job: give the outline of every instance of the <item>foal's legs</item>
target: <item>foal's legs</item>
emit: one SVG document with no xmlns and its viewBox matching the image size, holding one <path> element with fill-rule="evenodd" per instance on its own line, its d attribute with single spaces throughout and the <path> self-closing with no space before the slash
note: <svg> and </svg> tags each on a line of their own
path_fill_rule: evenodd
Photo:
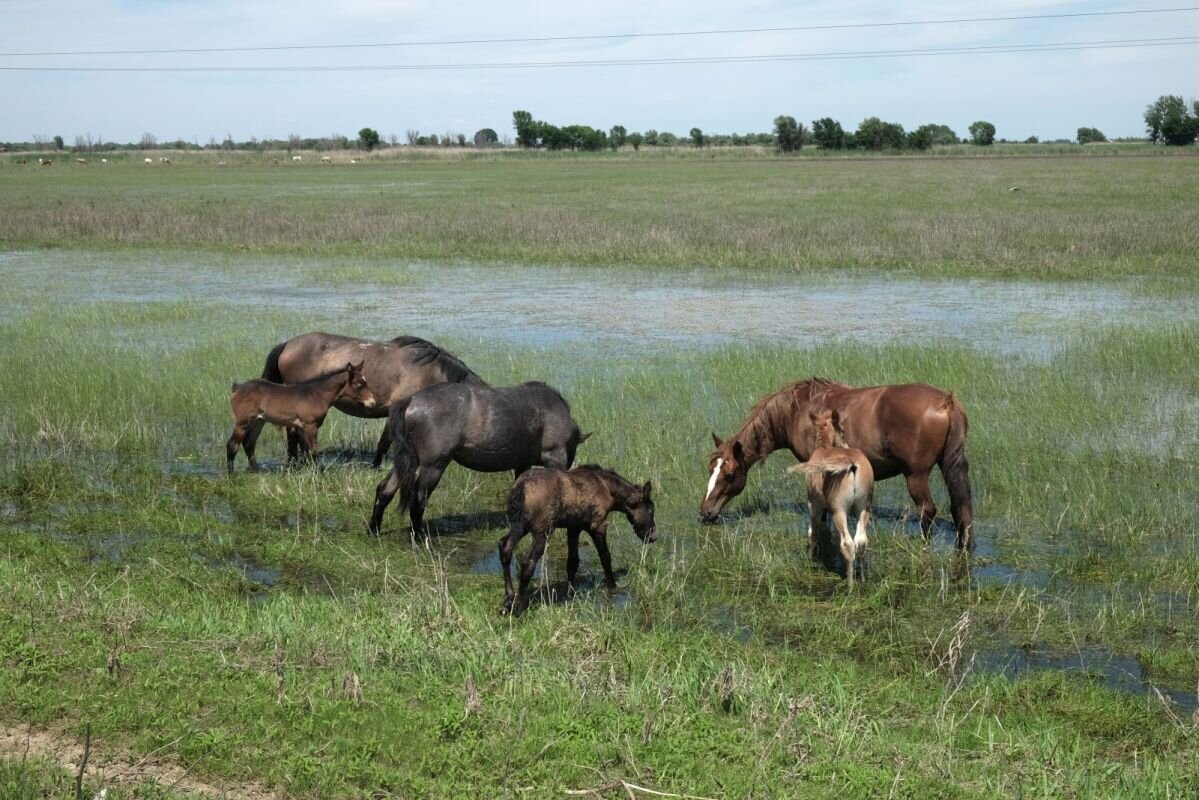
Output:
<svg viewBox="0 0 1199 800">
<path fill-rule="evenodd" d="M 319 424 L 313 423 L 308 423 L 303 426 L 302 432 L 307 458 L 313 465 L 317 464 L 318 455 L 317 440 L 319 428 Z"/>
<path fill-rule="evenodd" d="M 572 528 L 567 531 L 568 554 L 567 565 L 567 576 L 568 592 L 572 589 L 574 584 L 579 564 L 579 560 L 578 545 L 581 532 L 579 529 Z"/>
<path fill-rule="evenodd" d="M 851 591 L 854 585 L 856 566 L 856 551 L 854 540 L 849 531 L 847 513 L 845 507 L 838 507 L 832 512 L 833 522 L 840 539 L 840 550 L 845 561 L 848 584 Z"/>
<path fill-rule="evenodd" d="M 505 583 L 505 598 L 501 608 L 501 614 L 511 613 L 515 592 L 511 576 L 511 564 L 512 556 L 516 546 L 528 531 L 524 520 L 513 523 L 508 533 L 499 540 L 498 545 L 499 556 L 502 566 Z"/>
<path fill-rule="evenodd" d="M 380 531 L 381 522 L 385 509 L 401 486 L 401 481 L 394 465 L 385 478 L 377 485 L 375 501 L 370 522 L 368 526 L 368 532 L 373 535 L 378 536 Z"/>
<path fill-rule="evenodd" d="M 825 514 L 828 510 L 823 495 L 820 491 L 810 491 L 808 497 L 810 520 L 807 537 L 807 546 L 809 558 L 813 560 L 824 560 L 826 556 L 826 548 L 830 541 L 831 536 L 825 521 Z"/>
<path fill-rule="evenodd" d="M 606 522 L 588 532 L 596 548 L 604 573 L 606 586 L 610 589 L 616 589 L 616 581 L 612 567 L 610 554 L 606 537 L 607 527 Z"/>
<path fill-rule="evenodd" d="M 248 421 L 245 426 L 245 437 L 242 444 L 252 472 L 259 472 L 259 467 L 255 456 L 256 443 L 259 437 L 261 431 L 265 425 L 265 421 L 260 418 L 255 418 Z"/>
<path fill-rule="evenodd" d="M 868 508 L 864 508 L 860 512 L 858 516 L 856 528 L 853 539 L 853 545 L 856 551 L 858 557 L 863 579 L 866 579 L 866 556 L 868 547 L 867 526 L 869 521 L 870 513 Z"/>
<path fill-rule="evenodd" d="M 927 471 L 922 473 L 914 473 L 906 476 L 908 490 L 920 516 L 920 526 L 923 537 L 927 540 L 931 528 L 937 513 L 937 509 L 932 497 L 929 485 L 929 474 Z"/>
<path fill-rule="evenodd" d="M 533 541 L 527 554 L 521 565 L 519 589 L 512 611 L 513 616 L 520 616 L 527 609 L 528 601 L 528 588 L 536 569 L 537 564 L 543 555 L 548 538 L 553 528 L 542 531 L 538 531 L 534 533 Z"/>
<path fill-rule="evenodd" d="M 226 447 L 228 473 L 232 475 L 234 471 L 234 462 L 237 452 L 246 439 L 248 431 L 247 426 L 242 424 L 236 424 L 231 436 L 227 442 Z M 251 452 L 249 444 L 246 444 L 247 452 L 247 456 Z"/>
</svg>

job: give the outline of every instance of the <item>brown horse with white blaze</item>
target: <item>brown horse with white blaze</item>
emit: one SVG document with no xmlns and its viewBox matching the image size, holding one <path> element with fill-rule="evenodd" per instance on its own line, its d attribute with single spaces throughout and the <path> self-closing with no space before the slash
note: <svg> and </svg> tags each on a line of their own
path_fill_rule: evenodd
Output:
<svg viewBox="0 0 1199 800">
<path fill-rule="evenodd" d="M 775 450 L 788 449 L 800 461 L 810 460 L 816 437 L 810 413 L 836 409 L 847 444 L 865 452 L 877 481 L 903 474 L 911 497 L 919 512 L 922 533 L 927 536 L 937 512 L 928 483 L 932 468 L 938 465 L 948 488 L 958 550 L 973 550 L 973 515 L 968 462 L 965 451 L 968 422 L 964 408 L 952 393 L 926 384 L 903 384 L 856 388 L 820 377 L 794 383 L 758 401 L 737 433 L 725 441 L 713 434 L 716 449 L 708 461 L 709 481 L 700 508 L 700 521 L 715 522 L 726 503 L 745 489 L 748 470 Z"/>
</svg>

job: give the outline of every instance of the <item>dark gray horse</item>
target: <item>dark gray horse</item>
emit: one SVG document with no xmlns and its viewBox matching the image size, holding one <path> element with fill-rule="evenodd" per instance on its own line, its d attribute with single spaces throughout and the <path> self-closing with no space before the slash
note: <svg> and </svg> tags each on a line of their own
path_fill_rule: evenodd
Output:
<svg viewBox="0 0 1199 800">
<path fill-rule="evenodd" d="M 277 383 L 292 384 L 308 381 L 344 368 L 345 363 L 362 362 L 364 376 L 378 403 L 369 407 L 350 398 L 339 399 L 333 406 L 344 413 L 361 418 L 385 418 L 392 406 L 431 385 L 446 382 L 486 385 L 482 379 L 451 353 L 423 339 L 411 336 L 403 336 L 384 342 L 337 335 L 318 331 L 297 336 L 277 345 L 268 355 L 261 378 Z M 390 445 L 389 431 L 385 425 L 372 465 L 379 467 Z M 245 446 L 248 453 L 253 450 L 258 431 L 248 434 Z M 295 456 L 299 444 L 289 433 L 289 456 Z"/>
<path fill-rule="evenodd" d="M 401 511 L 409 507 L 413 533 L 424 533 L 423 515 L 428 499 L 451 460 L 477 472 L 513 471 L 517 477 L 534 465 L 568 469 L 573 463 L 578 445 L 591 434 L 582 435 L 572 417 L 569 406 L 558 391 L 539 381 L 499 388 L 461 383 L 440 383 L 395 404 L 387 420 L 393 445 L 393 466 L 386 478 L 378 484 L 369 531 L 377 536 L 385 509 L 399 490 Z"/>
</svg>

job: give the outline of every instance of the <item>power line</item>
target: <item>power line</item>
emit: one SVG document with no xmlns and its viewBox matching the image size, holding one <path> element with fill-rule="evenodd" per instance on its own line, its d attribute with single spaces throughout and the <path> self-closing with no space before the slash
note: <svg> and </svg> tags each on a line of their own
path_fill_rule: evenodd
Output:
<svg viewBox="0 0 1199 800">
<path fill-rule="evenodd" d="M 103 55 L 132 55 L 288 51 L 497 44 L 514 43 L 543 43 L 573 41 L 704 36 L 742 34 L 816 31 L 961 24 L 1162 14 L 1199 11 L 1197 7 L 1188 7 L 1080 12 L 1068 12 L 1049 14 L 880 22 L 841 23 L 816 25 L 718 29 L 686 31 L 576 35 L 558 35 L 537 37 L 428 40 L 369 43 L 229 47 L 21 52 L 0 53 L 0 57 Z"/>
<path fill-rule="evenodd" d="M 716 56 L 560 61 L 482 62 L 401 65 L 197 66 L 169 67 L 28 66 L 0 66 L 0 71 L 36 72 L 178 73 L 281 72 L 358 72 L 459 70 L 478 69 L 519 69 L 702 64 L 749 63 L 795 61 L 848 60 L 883 58 L 1045 52 L 1199 45 L 1199 35 L 1163 38 L 1015 44 L 891 50 L 847 51 L 739 56 Z"/>
</svg>

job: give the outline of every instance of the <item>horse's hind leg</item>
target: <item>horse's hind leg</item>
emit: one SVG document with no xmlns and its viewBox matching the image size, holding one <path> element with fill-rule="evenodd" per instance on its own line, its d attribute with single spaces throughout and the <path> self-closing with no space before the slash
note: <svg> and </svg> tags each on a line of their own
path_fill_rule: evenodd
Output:
<svg viewBox="0 0 1199 800">
<path fill-rule="evenodd" d="M 448 465 L 448 460 L 434 465 L 422 465 L 416 483 L 415 491 L 410 503 L 410 513 L 413 535 L 424 534 L 427 538 L 428 532 L 424 526 L 424 513 L 430 496 L 440 480 L 445 469 Z"/>
<path fill-rule="evenodd" d="M 929 485 L 928 472 L 917 474 L 911 474 L 906 477 L 909 494 L 915 505 L 919 514 L 921 532 L 923 537 L 927 540 L 934 520 L 937 514 L 937 508 L 933 500 Z"/>
<path fill-rule="evenodd" d="M 579 541 L 581 530 L 573 528 L 567 530 L 568 559 L 567 560 L 567 576 L 568 592 L 572 588 L 576 578 L 578 567 L 580 562 L 578 550 Z"/>
<path fill-rule="evenodd" d="M 499 540 L 498 547 L 499 556 L 503 571 L 505 586 L 505 598 L 501 608 L 501 614 L 507 614 L 511 612 L 515 595 L 515 591 L 511 575 L 511 566 L 512 556 L 519 541 L 527 532 L 524 520 L 514 521 L 508 533 Z"/>
<path fill-rule="evenodd" d="M 520 616 L 528 607 L 528 588 L 536 569 L 537 564 L 543 555 L 548 538 L 551 531 L 539 531 L 534 534 L 533 542 L 521 565 L 519 588 L 512 610 L 513 616 Z"/>
<path fill-rule="evenodd" d="M 867 563 L 866 558 L 868 546 L 867 527 L 870 515 L 869 509 L 862 509 L 858 516 L 855 532 L 853 538 L 853 545 L 855 549 L 862 578 L 866 578 Z"/>
<path fill-rule="evenodd" d="M 384 479 L 376 487 L 376 497 L 368 530 L 370 534 L 378 536 L 384 511 L 400 487 L 401 481 L 394 466 Z"/>
<path fill-rule="evenodd" d="M 244 439 L 242 445 L 248 460 L 251 472 L 259 472 L 259 467 L 256 457 L 256 445 L 259 435 L 265 424 L 265 421 L 261 419 L 251 419 L 246 425 L 246 430 Z"/>
<path fill-rule="evenodd" d="M 231 436 L 226 444 L 227 466 L 228 472 L 231 476 L 234 471 L 234 463 L 236 455 L 246 438 L 247 434 L 247 429 L 246 425 L 236 424 Z M 249 445 L 247 445 L 247 452 L 249 453 Z"/>
<path fill-rule="evenodd" d="M 856 567 L 856 550 L 853 538 L 850 534 L 846 509 L 839 506 L 832 514 L 834 526 L 839 535 L 840 543 L 840 550 L 845 562 L 848 584 L 851 592 L 854 586 Z"/>
</svg>

